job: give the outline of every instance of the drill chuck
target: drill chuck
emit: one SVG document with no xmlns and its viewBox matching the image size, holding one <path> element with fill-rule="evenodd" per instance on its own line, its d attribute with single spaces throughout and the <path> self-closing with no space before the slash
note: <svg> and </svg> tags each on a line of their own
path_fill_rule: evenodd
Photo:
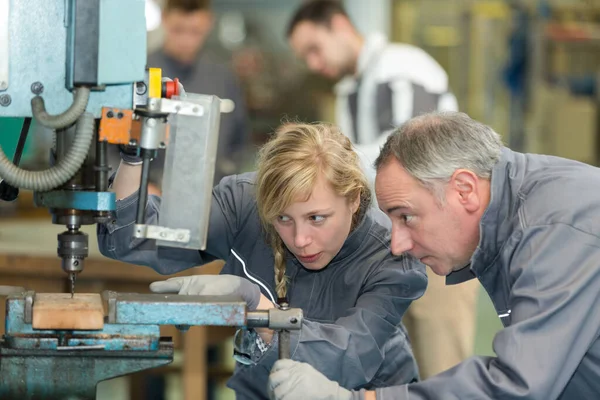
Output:
<svg viewBox="0 0 600 400">
<path fill-rule="evenodd" d="M 78 273 L 82 271 L 84 266 L 84 260 L 88 255 L 88 234 L 81 232 L 77 229 L 73 229 L 62 233 L 58 235 L 58 241 L 57 254 L 62 260 L 62 267 L 65 272 L 70 273 Z"/>
</svg>

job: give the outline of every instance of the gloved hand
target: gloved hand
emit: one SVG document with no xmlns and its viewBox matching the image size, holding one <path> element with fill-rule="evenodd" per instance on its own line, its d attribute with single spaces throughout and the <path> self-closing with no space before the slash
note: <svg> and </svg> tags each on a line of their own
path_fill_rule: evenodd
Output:
<svg viewBox="0 0 600 400">
<path fill-rule="evenodd" d="M 252 311 L 256 310 L 260 300 L 261 295 L 259 287 L 248 280 L 244 278 L 232 275 L 195 275 L 197 276 L 171 278 L 165 281 L 154 282 L 150 284 L 151 291 L 157 293 L 177 293 L 181 295 L 238 295 L 246 302 L 249 310 Z"/>
<path fill-rule="evenodd" d="M 305 399 L 324 400 L 350 400 L 354 398 L 352 392 L 342 387 L 336 382 L 331 381 L 315 369 L 310 364 L 295 361 L 288 359 L 283 359 L 277 361 L 274 365 L 269 376 L 268 387 L 269 396 L 271 400 L 301 400 Z"/>
</svg>

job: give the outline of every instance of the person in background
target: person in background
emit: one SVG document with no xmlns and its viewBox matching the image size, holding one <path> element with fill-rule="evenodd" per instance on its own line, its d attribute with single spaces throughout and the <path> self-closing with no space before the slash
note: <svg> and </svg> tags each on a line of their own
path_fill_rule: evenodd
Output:
<svg viewBox="0 0 600 400">
<path fill-rule="evenodd" d="M 350 137 L 367 165 L 367 173 L 373 181 L 375 173 L 371 166 L 379 154 L 380 148 L 394 128 L 416 115 L 431 111 L 454 111 L 458 108 L 455 96 L 450 92 L 447 73 L 431 56 L 421 49 L 411 45 L 390 43 L 384 35 L 377 33 L 364 37 L 355 28 L 339 0 L 314 0 L 303 3 L 291 19 L 287 31 L 288 41 L 295 54 L 306 63 L 310 70 L 323 76 L 336 80 L 336 122 L 344 133 Z M 434 375 L 453 366 L 472 355 L 474 347 L 477 301 L 480 285 L 476 282 L 454 287 L 445 286 L 444 278 L 434 275 L 428 267 L 429 286 L 425 295 L 411 305 L 404 319 L 412 342 L 422 379 Z"/>
<path fill-rule="evenodd" d="M 213 28 L 214 16 L 210 8 L 209 0 L 166 0 L 162 15 L 162 25 L 164 32 L 164 41 L 161 48 L 148 56 L 147 66 L 162 69 L 162 75 L 179 79 L 187 93 L 214 95 L 224 101 L 231 112 L 221 114 L 218 149 L 214 181 L 218 182 L 222 177 L 242 171 L 250 143 L 250 128 L 243 94 L 237 79 L 229 66 L 214 59 L 203 47 Z M 165 151 L 160 151 L 157 159 L 152 162 L 151 180 L 160 186 Z"/>
</svg>

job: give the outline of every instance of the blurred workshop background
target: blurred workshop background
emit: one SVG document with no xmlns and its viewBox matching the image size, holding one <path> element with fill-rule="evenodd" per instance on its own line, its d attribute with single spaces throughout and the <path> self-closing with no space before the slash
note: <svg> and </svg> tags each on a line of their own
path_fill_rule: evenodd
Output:
<svg viewBox="0 0 600 400">
<path fill-rule="evenodd" d="M 382 32 L 395 42 L 411 43 L 426 50 L 446 69 L 461 110 L 496 129 L 508 146 L 518 151 L 554 154 L 596 165 L 600 162 L 600 90 L 600 0 L 344 0 L 345 5 L 353 21 L 362 33 Z M 216 21 L 201 52 L 235 73 L 246 106 L 248 127 L 240 158 L 244 162 L 238 169 L 251 170 L 256 150 L 278 124 L 285 119 L 334 121 L 334 98 L 332 90 L 334 83 L 310 73 L 289 49 L 285 36 L 286 24 L 301 0 L 211 0 Z M 99 388 L 99 400 L 146 399 L 234 399 L 233 393 L 224 385 L 233 368 L 231 329 L 196 328 L 183 335 L 175 330 L 164 333 L 176 337 L 177 352 L 175 361 L 171 366 L 102 383 Z M 24 192 L 16 203 L 0 203 L 0 278 L 4 284 L 26 284 L 40 290 L 62 290 L 65 279 L 59 268 L 45 269 L 39 266 L 45 260 L 57 264 L 53 232 L 61 228 L 50 223 L 47 210 L 34 208 L 31 196 Z M 125 272 L 121 264 L 101 261 L 96 245 L 94 229 L 90 227 L 90 258 L 96 257 L 82 277 L 81 290 L 147 291 L 147 284 L 159 277 L 147 268 L 133 267 Z M 477 338 L 474 349 L 477 354 L 493 354 L 490 340 L 501 324 L 483 292 L 479 302 Z M 154 53 L 162 47 L 164 33 L 161 18 L 162 0 L 147 0 L 148 53 Z M 29 140 L 21 163 L 31 169 L 46 163 L 47 153 L 42 140 Z M 8 156 L 14 152 L 18 135 L 0 135 L 0 144 Z M 22 121 L 17 119 L 0 119 L 0 131 L 20 130 Z M 17 270 L 9 267 L 17 259 L 24 266 Z M 36 237 L 34 249 L 31 243 L 32 234 Z"/>
</svg>

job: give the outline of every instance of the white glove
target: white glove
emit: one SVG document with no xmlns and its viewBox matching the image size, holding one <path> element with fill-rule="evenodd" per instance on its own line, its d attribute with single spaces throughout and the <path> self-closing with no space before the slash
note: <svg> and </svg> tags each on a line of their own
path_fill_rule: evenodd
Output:
<svg viewBox="0 0 600 400">
<path fill-rule="evenodd" d="M 310 364 L 295 361 L 288 359 L 283 359 L 277 361 L 274 365 L 269 376 L 268 387 L 269 396 L 271 400 L 302 400 L 306 399 L 319 400 L 353 400 L 353 392 L 341 387 L 337 382 L 331 381 L 315 369 Z"/>
<path fill-rule="evenodd" d="M 195 276 L 171 278 L 165 281 L 154 282 L 150 284 L 150 291 L 157 293 L 177 293 L 181 295 L 238 295 L 246 302 L 249 310 L 254 312 L 259 304 L 261 295 L 259 287 L 244 278 L 232 275 L 197 275 Z"/>
</svg>

